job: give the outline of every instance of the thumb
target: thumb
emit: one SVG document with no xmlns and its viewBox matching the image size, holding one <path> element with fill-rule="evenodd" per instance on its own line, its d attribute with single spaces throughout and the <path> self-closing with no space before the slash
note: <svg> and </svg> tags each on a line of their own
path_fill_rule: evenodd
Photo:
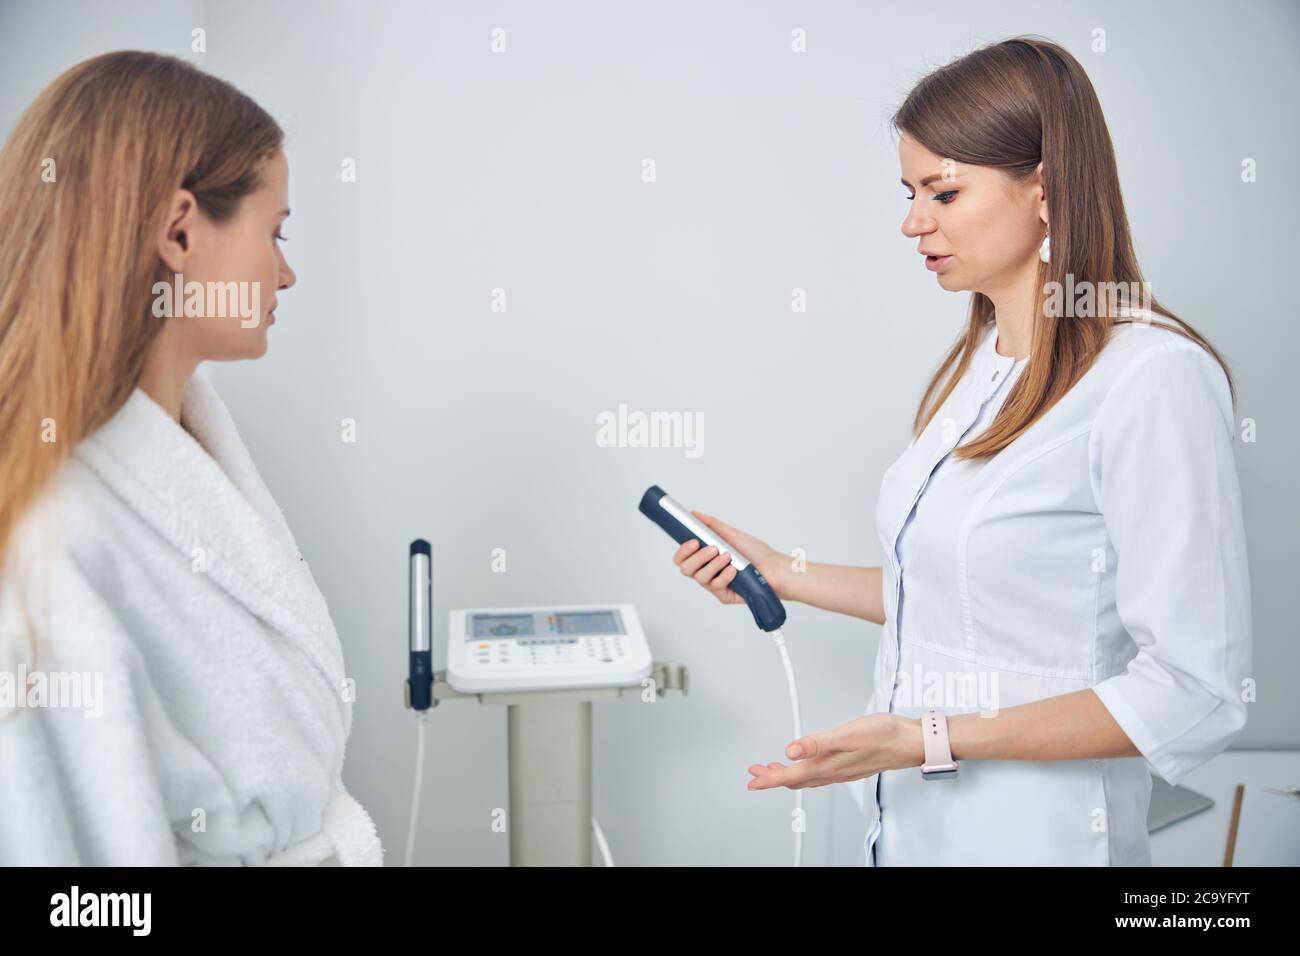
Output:
<svg viewBox="0 0 1300 956">
<path fill-rule="evenodd" d="M 790 759 L 806 759 L 842 751 L 848 749 L 844 735 L 837 729 L 817 734 L 809 735 L 802 737 L 788 745 L 785 751 L 786 756 Z"/>
</svg>

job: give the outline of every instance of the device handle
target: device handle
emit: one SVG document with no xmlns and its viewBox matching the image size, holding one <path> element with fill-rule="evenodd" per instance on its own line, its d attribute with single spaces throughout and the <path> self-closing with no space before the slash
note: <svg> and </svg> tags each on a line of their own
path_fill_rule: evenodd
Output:
<svg viewBox="0 0 1300 956">
<path fill-rule="evenodd" d="M 782 626 L 787 618 L 783 605 L 769 584 L 754 565 L 719 538 L 655 484 L 644 493 L 638 509 L 680 544 L 696 538 L 702 547 L 713 546 L 731 553 L 731 563 L 739 572 L 728 587 L 742 598 L 753 613 L 756 625 L 764 631 L 772 631 Z"/>
<path fill-rule="evenodd" d="M 408 631 L 409 667 L 409 706 L 418 711 L 428 709 L 432 703 L 433 670 L 432 665 L 432 587 L 431 546 L 424 539 L 417 539 L 410 544 L 409 559 L 409 608 Z"/>
<path fill-rule="evenodd" d="M 737 574 L 728 587 L 741 596 L 753 614 L 756 624 L 761 630 L 769 632 L 780 628 L 786 621 L 786 611 L 780 600 L 756 566 L 751 564 Z"/>
</svg>

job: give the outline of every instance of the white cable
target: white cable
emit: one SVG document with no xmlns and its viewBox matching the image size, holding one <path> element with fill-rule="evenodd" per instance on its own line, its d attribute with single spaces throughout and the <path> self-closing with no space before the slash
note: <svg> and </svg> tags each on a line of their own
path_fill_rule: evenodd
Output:
<svg viewBox="0 0 1300 956">
<path fill-rule="evenodd" d="M 413 792 L 404 862 L 404 866 L 410 867 L 412 863 L 417 825 L 420 796 L 422 787 L 425 747 L 427 710 L 419 710 L 417 714 L 417 751 Z"/>
<path fill-rule="evenodd" d="M 608 843 L 598 822 L 593 815 L 591 821 L 594 834 L 602 857 L 606 867 L 615 867 Z"/>
<path fill-rule="evenodd" d="M 802 724 L 797 686 L 791 661 L 786 646 L 784 636 L 781 629 L 771 632 L 771 636 L 779 651 L 786 674 L 793 717 L 794 737 L 798 741 L 802 736 Z M 795 831 L 795 867 L 801 867 L 802 861 L 804 820 L 803 815 L 803 789 L 798 787 L 795 791 L 796 818 L 798 825 Z"/>
</svg>

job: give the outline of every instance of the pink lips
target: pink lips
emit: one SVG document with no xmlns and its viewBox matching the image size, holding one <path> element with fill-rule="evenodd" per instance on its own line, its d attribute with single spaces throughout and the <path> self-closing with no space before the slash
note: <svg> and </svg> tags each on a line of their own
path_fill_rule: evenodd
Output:
<svg viewBox="0 0 1300 956">
<path fill-rule="evenodd" d="M 940 256 L 927 255 L 925 261 L 926 268 L 933 272 L 938 272 L 952 260 L 952 255 Z"/>
</svg>

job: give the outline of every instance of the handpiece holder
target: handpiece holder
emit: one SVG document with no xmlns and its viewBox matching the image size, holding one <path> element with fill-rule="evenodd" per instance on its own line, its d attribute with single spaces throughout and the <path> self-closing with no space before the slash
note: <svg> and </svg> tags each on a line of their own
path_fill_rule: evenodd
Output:
<svg viewBox="0 0 1300 956">
<path fill-rule="evenodd" d="M 714 546 L 731 553 L 731 563 L 739 572 L 728 587 L 743 599 L 753 614 L 757 626 L 766 633 L 780 628 L 786 620 L 786 610 L 770 585 L 754 565 L 720 539 L 663 491 L 659 486 L 651 486 L 642 497 L 639 510 L 680 544 L 696 538 L 701 542 L 701 547 Z"/>
</svg>

